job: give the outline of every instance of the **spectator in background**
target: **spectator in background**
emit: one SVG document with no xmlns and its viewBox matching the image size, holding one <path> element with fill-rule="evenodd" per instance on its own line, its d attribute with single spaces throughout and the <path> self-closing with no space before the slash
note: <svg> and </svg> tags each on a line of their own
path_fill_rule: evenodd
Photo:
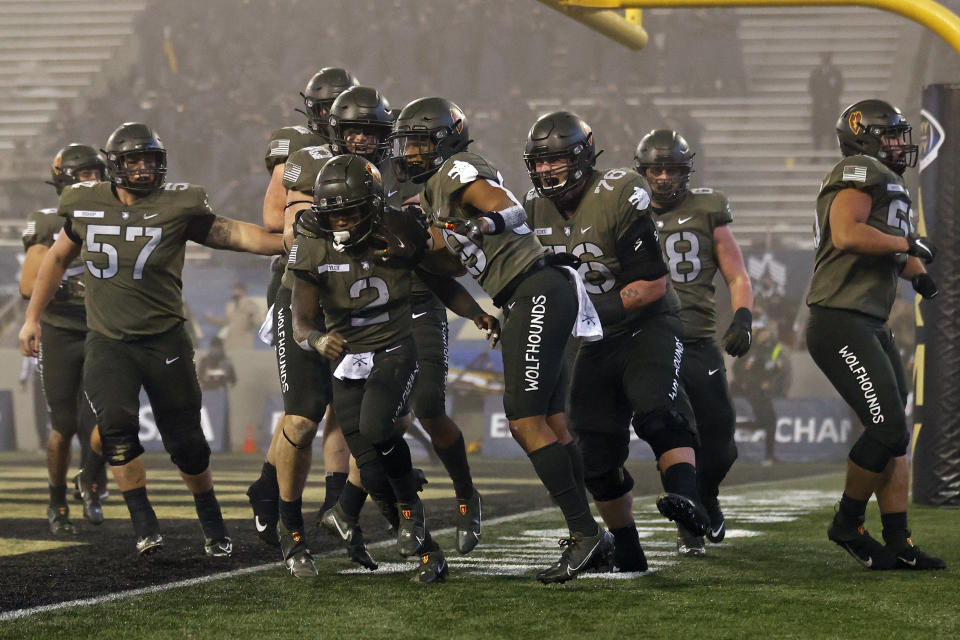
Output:
<svg viewBox="0 0 960 640">
<path fill-rule="evenodd" d="M 209 351 L 200 360 L 198 364 L 198 379 L 202 391 L 209 391 L 234 386 L 237 381 L 235 370 L 231 358 L 225 354 L 223 341 L 217 335 L 211 338 Z"/>
<path fill-rule="evenodd" d="M 829 147 L 835 131 L 836 114 L 840 112 L 840 98 L 844 86 L 844 82 L 841 70 L 832 61 L 832 52 L 826 51 L 821 53 L 821 64 L 813 69 L 809 77 L 808 88 L 812 99 L 811 118 L 811 133 L 813 148 L 818 150 Z"/>
<path fill-rule="evenodd" d="M 777 324 L 769 319 L 757 305 L 754 323 L 753 344 L 748 354 L 735 360 L 733 364 L 734 382 L 732 386 L 735 395 L 742 396 L 751 406 L 754 415 L 753 428 L 765 431 L 765 452 L 764 465 L 771 465 L 776 460 L 775 451 L 777 416 L 773 403 L 773 399 L 784 397 L 789 389 L 791 374 L 790 366 L 784 345 L 779 342 L 777 335 Z"/>
<path fill-rule="evenodd" d="M 217 326 L 222 327 L 217 336 L 223 341 L 225 349 L 230 350 L 241 348 L 252 348 L 253 337 L 263 321 L 266 312 L 258 302 L 252 298 L 248 297 L 245 284 L 241 282 L 234 283 L 231 299 L 226 303 L 224 316 L 220 317 L 214 316 L 208 312 L 204 316 L 206 321 Z"/>
</svg>

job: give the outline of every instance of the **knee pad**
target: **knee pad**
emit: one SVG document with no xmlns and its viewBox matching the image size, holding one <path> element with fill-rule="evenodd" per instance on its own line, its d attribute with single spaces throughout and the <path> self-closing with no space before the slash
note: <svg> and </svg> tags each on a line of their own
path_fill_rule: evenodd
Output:
<svg viewBox="0 0 960 640">
<path fill-rule="evenodd" d="M 631 491 L 634 485 L 633 478 L 625 468 L 621 466 L 610 470 L 598 475 L 585 478 L 585 484 L 592 497 L 598 501 L 608 501 L 617 499 Z"/>
<path fill-rule="evenodd" d="M 666 409 L 633 416 L 633 427 L 638 436 L 649 444 L 657 459 L 665 452 L 675 448 L 686 447 L 696 448 L 699 444 L 695 429 L 688 419 L 674 409 Z"/>
<path fill-rule="evenodd" d="M 910 439 L 906 436 L 891 445 L 880 441 L 869 431 L 865 431 L 854 444 L 849 454 L 850 460 L 860 467 L 875 473 L 882 473 L 891 459 L 905 454 Z"/>
<path fill-rule="evenodd" d="M 208 468 L 211 451 L 199 425 L 196 429 L 178 434 L 169 445 L 165 444 L 173 463 L 184 473 L 188 475 L 198 475 Z"/>
<path fill-rule="evenodd" d="M 100 433 L 102 454 L 112 466 L 124 466 L 145 452 L 139 441 L 139 419 L 138 414 L 129 412 L 118 406 L 112 406 L 105 409 L 98 415 L 100 422 Z"/>
</svg>

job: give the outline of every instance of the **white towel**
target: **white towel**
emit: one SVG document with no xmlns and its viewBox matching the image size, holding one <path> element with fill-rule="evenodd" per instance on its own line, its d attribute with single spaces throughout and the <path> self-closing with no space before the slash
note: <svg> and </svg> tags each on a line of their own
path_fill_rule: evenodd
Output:
<svg viewBox="0 0 960 640">
<path fill-rule="evenodd" d="M 273 321 L 273 304 L 267 311 L 266 316 L 261 326 L 258 331 L 258 336 L 261 342 L 262 342 L 268 346 L 272 346 L 275 339 Z"/>
<path fill-rule="evenodd" d="M 578 272 L 568 265 L 561 268 L 569 271 L 576 285 L 578 304 L 578 312 L 577 319 L 571 332 L 573 336 L 588 342 L 600 340 L 604 337 L 602 327 L 596 310 L 587 292 L 583 281 Z"/>
<path fill-rule="evenodd" d="M 343 358 L 335 370 L 333 375 L 338 379 L 365 379 L 369 377 L 374 365 L 374 352 L 364 352 L 360 353 L 347 353 Z"/>
</svg>

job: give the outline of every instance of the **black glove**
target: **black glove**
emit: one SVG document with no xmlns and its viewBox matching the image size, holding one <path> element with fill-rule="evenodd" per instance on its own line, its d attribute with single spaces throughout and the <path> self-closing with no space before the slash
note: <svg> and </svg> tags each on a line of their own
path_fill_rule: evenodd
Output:
<svg viewBox="0 0 960 640">
<path fill-rule="evenodd" d="M 475 219 L 466 220 L 457 218 L 449 218 L 440 217 L 432 219 L 432 225 L 442 229 L 446 229 L 468 238 L 476 245 L 481 245 L 483 237 L 481 222 Z"/>
<path fill-rule="evenodd" d="M 729 355 L 736 357 L 740 357 L 744 355 L 749 351 L 752 340 L 752 314 L 750 310 L 744 307 L 740 307 L 735 313 L 732 323 L 726 332 L 723 338 L 724 348 Z"/>
<path fill-rule="evenodd" d="M 926 273 L 922 273 L 912 278 L 911 282 L 915 291 L 925 299 L 931 300 L 935 298 L 940 294 L 940 290 L 930 275 Z"/>
<path fill-rule="evenodd" d="M 908 234 L 907 237 L 909 248 L 907 254 L 920 258 L 924 263 L 928 264 L 932 263 L 937 252 L 936 247 L 925 237 L 914 234 Z"/>
</svg>

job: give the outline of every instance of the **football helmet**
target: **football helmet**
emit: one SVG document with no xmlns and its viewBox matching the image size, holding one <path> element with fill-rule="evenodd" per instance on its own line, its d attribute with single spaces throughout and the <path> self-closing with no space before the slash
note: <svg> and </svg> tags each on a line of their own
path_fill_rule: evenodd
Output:
<svg viewBox="0 0 960 640">
<path fill-rule="evenodd" d="M 649 182 L 654 200 L 662 204 L 669 204 L 677 202 L 684 197 L 687 191 L 690 176 L 693 172 L 693 159 L 695 155 L 686 140 L 677 132 L 668 129 L 651 130 L 639 143 L 635 153 L 634 164 L 636 170 Z M 666 178 L 653 178 L 647 174 L 647 169 L 666 169 Z"/>
<path fill-rule="evenodd" d="M 523 157 L 530 178 L 537 193 L 544 197 L 556 199 L 575 192 L 586 182 L 595 164 L 597 155 L 591 127 L 577 115 L 566 111 L 557 111 L 541 116 L 531 128 L 528 134 Z M 550 163 L 554 168 L 537 170 L 537 164 Z M 565 164 L 558 166 L 558 161 L 565 160 Z"/>
<path fill-rule="evenodd" d="M 335 154 L 355 153 L 379 165 L 386 159 L 390 148 L 389 136 L 391 132 L 394 118 L 387 100 L 374 88 L 363 86 L 355 86 L 346 90 L 337 97 L 331 105 L 328 120 L 328 136 Z M 359 140 L 355 138 L 358 134 L 373 140 Z"/>
<path fill-rule="evenodd" d="M 107 158 L 110 178 L 114 184 L 138 195 L 146 195 L 158 189 L 164 182 L 167 169 L 167 155 L 165 147 L 157 133 L 148 124 L 129 122 L 121 125 L 110 135 L 103 150 Z M 151 166 L 139 167 L 127 165 L 131 155 L 152 154 L 154 160 Z"/>
<path fill-rule="evenodd" d="M 59 195 L 65 187 L 80 181 L 76 174 L 82 170 L 97 170 L 100 174 L 98 180 L 105 180 L 107 173 L 107 166 L 104 157 L 94 148 L 87 145 L 72 143 L 60 150 L 56 155 L 51 166 L 51 174 L 52 180 L 47 183 L 53 185 Z"/>
<path fill-rule="evenodd" d="M 349 88 L 359 84 L 356 78 L 347 70 L 339 67 L 325 67 L 312 76 L 301 94 L 306 110 L 300 112 L 307 116 L 308 126 L 313 132 L 323 136 L 327 133 L 326 129 L 330 108 L 336 97 Z"/>
<path fill-rule="evenodd" d="M 449 100 L 438 97 L 427 97 L 415 100 L 406 105 L 399 113 L 390 136 L 391 146 L 391 160 L 397 179 L 401 182 L 411 181 L 418 184 L 425 182 L 437 171 L 446 159 L 467 148 L 470 143 L 467 120 L 462 109 Z"/>
<path fill-rule="evenodd" d="M 852 104 L 841 113 L 836 126 L 839 145 L 843 155 L 848 156 L 860 154 L 871 156 L 895 172 L 902 175 L 906 168 L 915 166 L 918 158 L 918 145 L 912 144 L 912 128 L 898 108 L 882 100 L 876 99 L 868 99 Z"/>
<path fill-rule="evenodd" d="M 376 166 L 367 159 L 351 154 L 343 154 L 330 159 L 318 173 L 314 187 L 314 201 L 312 207 L 299 213 L 295 225 L 295 232 L 301 235 L 331 239 L 336 251 L 343 251 L 365 241 L 382 218 L 385 204 L 382 176 Z"/>
</svg>

